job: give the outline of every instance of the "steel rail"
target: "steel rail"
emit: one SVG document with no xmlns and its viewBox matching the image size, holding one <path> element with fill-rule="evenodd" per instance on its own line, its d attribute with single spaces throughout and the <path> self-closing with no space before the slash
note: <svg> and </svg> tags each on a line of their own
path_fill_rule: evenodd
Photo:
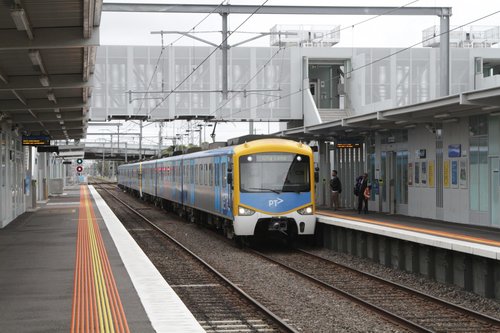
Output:
<svg viewBox="0 0 500 333">
<path fill-rule="evenodd" d="M 313 282 L 321 286 L 331 290 L 340 295 L 370 310 L 379 314 L 388 320 L 398 325 L 403 326 L 408 329 L 415 332 L 434 332 L 434 331 L 417 324 L 380 307 L 362 299 L 352 294 L 316 278 L 310 275 L 285 264 L 266 255 L 254 249 L 249 249 L 250 253 L 252 253 L 284 268 Z"/>
<path fill-rule="evenodd" d="M 265 313 L 271 320 L 287 332 L 298 333 L 300 332 L 289 325 L 282 319 L 275 314 L 270 310 L 248 294 L 209 264 L 200 257 L 186 247 L 167 233 L 146 217 L 103 187 L 100 187 L 112 197 L 146 222 L 164 236 L 201 263 L 213 273 L 229 285 L 234 290 L 241 295 L 261 311 Z M 93 183 L 97 185 L 99 183 Z"/>
<path fill-rule="evenodd" d="M 312 257 L 328 263 L 368 277 L 379 282 L 412 294 L 426 299 L 453 310 L 475 318 L 484 322 L 500 327 L 500 320 L 482 313 L 468 309 L 459 305 L 447 301 L 406 286 L 400 284 L 374 275 L 345 265 L 340 263 L 333 262 L 333 261 L 314 254 L 302 249 L 296 249 L 296 251 L 303 253 Z"/>
</svg>

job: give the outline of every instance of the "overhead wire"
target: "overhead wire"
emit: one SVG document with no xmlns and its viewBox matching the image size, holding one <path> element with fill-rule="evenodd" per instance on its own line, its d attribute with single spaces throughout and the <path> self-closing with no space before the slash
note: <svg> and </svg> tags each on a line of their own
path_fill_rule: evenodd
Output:
<svg viewBox="0 0 500 333">
<path fill-rule="evenodd" d="M 266 0 L 258 7 L 239 25 L 232 32 L 228 33 L 228 35 L 224 37 L 223 41 L 198 64 L 179 84 L 164 97 L 161 100 L 153 109 L 150 114 L 157 110 L 158 107 L 166 100 L 182 85 L 214 54 L 219 48 L 221 48 L 231 35 L 233 34 L 242 26 L 262 8 L 270 0 Z"/>
<path fill-rule="evenodd" d="M 418 2 L 420 0 L 414 0 L 397 8 L 389 10 L 381 14 L 374 16 L 370 18 L 348 26 L 344 28 L 339 30 L 339 32 L 345 29 L 349 28 L 353 28 L 358 25 L 360 25 L 376 18 L 389 14 L 407 6 L 414 3 Z M 256 73 L 246 84 L 242 90 L 245 90 L 246 88 L 258 75 L 272 60 L 281 50 L 281 39 L 280 41 L 280 47 L 276 53 L 274 53 L 271 57 Z M 208 115 L 216 115 L 218 111 L 222 109 L 238 95 L 243 92 L 239 92 L 232 95 L 230 99 L 227 99 L 225 103 L 221 105 L 215 110 Z M 279 83 L 280 87 L 283 61 L 284 53 L 282 53 L 282 62 L 280 66 Z M 265 104 L 271 103 L 280 99 L 281 99 L 281 96 L 269 95 L 269 97 L 278 97 L 275 100 L 266 102 Z M 240 110 L 230 115 L 234 115 L 243 112 L 249 109 L 240 109 Z M 322 37 L 329 35 L 327 34 Z"/>
<path fill-rule="evenodd" d="M 151 110 L 150 115 L 157 110 L 157 108 L 185 82 L 219 49 L 230 36 L 234 33 L 265 5 L 270 0 L 266 0 L 235 29 L 228 34 L 221 44 L 216 48 L 197 66 L 193 69 L 191 73 L 186 77 L 172 90 Z M 415 0 L 404 5 L 375 16 L 370 18 L 348 26 L 349 27 L 353 27 L 362 24 L 379 17 L 391 13 L 409 5 L 419 1 L 420 0 Z M 281 45 L 277 52 L 272 55 L 272 56 L 251 79 L 247 82 L 242 90 L 244 90 L 251 82 L 269 63 L 274 57 L 282 51 Z M 210 115 L 216 114 L 219 111 L 238 95 L 237 94 L 233 94 L 231 98 L 226 100 L 224 104 L 218 107 L 215 111 L 210 113 Z M 192 28 L 189 32 L 194 30 L 198 26 L 210 15 L 216 11 L 224 2 L 223 0 L 220 4 L 199 23 Z M 182 35 L 169 45 L 172 45 L 185 36 Z M 156 66 L 152 78 L 153 80 L 156 70 Z M 340 32 L 348 27 L 346 27 L 338 31 Z M 243 110 L 239 110 L 238 114 Z M 149 91 L 149 84 L 147 91 Z M 152 80 L 150 82 L 151 85 Z M 136 113 L 140 112 L 140 110 Z"/>
<path fill-rule="evenodd" d="M 440 32 L 440 33 L 404 48 L 377 59 L 368 63 L 352 69 L 344 74 L 350 74 L 354 72 L 372 65 L 376 63 L 389 58 L 403 52 L 411 49 L 418 45 L 422 44 L 437 37 L 439 37 L 443 35 L 462 28 L 466 26 L 500 13 L 500 10 L 496 11 L 473 20 L 444 32 Z M 257 108 L 294 95 L 302 92 L 310 88 L 301 88 L 297 90 L 276 98 L 272 100 L 261 103 L 257 105 L 246 108 L 233 113 L 233 115 L 241 112 L 246 111 Z M 331 76 L 330 83 L 334 79 L 338 79 L 341 75 Z"/>
<path fill-rule="evenodd" d="M 390 14 L 408 6 L 417 2 L 421 0 L 415 0 L 410 2 L 399 7 L 395 8 L 392 9 L 377 15 L 375 15 L 367 19 L 358 22 L 351 25 L 347 25 L 337 31 L 333 31 L 319 37 L 312 39 L 314 40 L 318 39 L 322 39 L 327 36 L 331 35 L 338 32 L 339 33 L 344 30 L 349 29 L 351 29 L 357 26 L 365 23 L 377 18 Z"/>
<path fill-rule="evenodd" d="M 162 43 L 161 51 L 158 57 L 150 80 L 146 90 L 141 101 L 139 108 L 133 115 L 139 114 L 142 109 L 143 104 L 146 99 L 145 99 L 149 93 L 152 83 L 154 79 L 159 66 L 158 66 L 164 52 L 165 46 L 163 40 L 163 34 L 161 33 Z M 207 19 L 207 18 L 218 10 L 218 8 L 224 4 L 225 0 L 223 0 L 219 5 L 214 8 L 211 12 L 206 15 L 197 23 L 190 29 L 183 34 L 182 34 L 176 39 L 173 42 L 169 43 L 169 46 L 172 46 L 183 38 L 184 38 L 186 34 L 193 31 Z M 163 92 L 163 86 L 162 89 Z"/>
<path fill-rule="evenodd" d="M 356 23 L 339 30 L 339 32 L 345 29 L 349 28 L 353 28 L 358 25 L 360 25 L 376 18 L 389 14 L 407 6 L 415 3 L 420 0 L 415 0 L 396 8 L 392 9 L 385 12 Z M 280 49 L 257 71 L 257 72 L 247 83 L 245 86 L 248 86 L 250 83 L 268 64 L 281 50 Z M 224 104 L 220 106 L 212 113 L 209 115 L 214 115 L 219 111 L 233 99 L 237 95 L 233 95 L 232 98 L 227 100 Z M 281 96 L 270 96 L 273 97 L 279 97 L 272 101 L 264 103 L 267 104 L 280 99 Z M 231 115 L 240 113 L 248 109 L 242 109 Z M 280 81 L 281 79 L 281 67 L 280 69 Z M 322 37 L 329 35 L 327 34 Z M 285 54 L 283 52 L 282 56 Z M 283 56 L 282 61 L 283 63 Z"/>
</svg>

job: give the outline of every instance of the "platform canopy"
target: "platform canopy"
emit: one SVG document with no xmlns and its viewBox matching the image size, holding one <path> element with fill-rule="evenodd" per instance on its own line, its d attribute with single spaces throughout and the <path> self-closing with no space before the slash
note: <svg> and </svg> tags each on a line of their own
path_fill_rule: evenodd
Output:
<svg viewBox="0 0 500 333">
<path fill-rule="evenodd" d="M 500 87 L 493 87 L 484 89 L 461 93 L 419 103 L 385 110 L 347 117 L 343 119 L 311 126 L 306 126 L 284 130 L 279 134 L 301 139 L 308 139 L 331 140 L 336 137 L 342 137 L 357 136 L 361 133 L 373 131 L 414 128 L 417 124 L 423 124 L 433 128 L 436 124 L 449 123 L 458 123 L 459 118 L 484 114 L 500 115 Z"/>
<path fill-rule="evenodd" d="M 99 29 L 102 0 L 48 0 L 44 1 L 34 0 L 12 0 L 0 2 L 0 120 L 7 120 L 12 124 L 12 128 L 31 135 L 45 134 L 56 140 L 80 139 L 85 136 L 88 114 L 88 101 L 92 91 L 91 80 L 94 67 L 96 47 L 99 43 Z"/>
</svg>

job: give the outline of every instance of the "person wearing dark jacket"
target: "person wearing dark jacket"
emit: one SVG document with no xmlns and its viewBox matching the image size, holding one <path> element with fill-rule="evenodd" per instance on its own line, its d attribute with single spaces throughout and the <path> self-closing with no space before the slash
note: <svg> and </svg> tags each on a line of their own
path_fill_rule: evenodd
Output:
<svg viewBox="0 0 500 333">
<path fill-rule="evenodd" d="M 330 205 L 334 210 L 338 210 L 339 208 L 339 196 L 342 191 L 342 187 L 340 179 L 337 176 L 337 170 L 333 170 L 332 173 L 332 179 L 330 180 L 331 198 L 331 205 Z"/>
<path fill-rule="evenodd" d="M 364 193 L 368 185 L 368 174 L 364 172 L 363 177 L 359 179 L 360 187 L 359 185 L 358 200 L 358 214 L 361 214 L 364 204 L 364 211 L 366 215 L 368 211 L 368 200 L 369 199 L 365 198 Z"/>
</svg>

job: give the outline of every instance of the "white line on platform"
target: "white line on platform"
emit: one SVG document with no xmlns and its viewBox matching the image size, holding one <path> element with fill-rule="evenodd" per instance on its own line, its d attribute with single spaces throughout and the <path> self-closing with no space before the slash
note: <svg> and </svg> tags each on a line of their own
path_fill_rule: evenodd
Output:
<svg viewBox="0 0 500 333">
<path fill-rule="evenodd" d="M 158 332 L 205 332 L 198 322 L 173 290 L 164 279 L 156 268 L 121 223 L 93 186 L 88 186 L 102 217 L 118 250 L 120 256 L 129 274 L 131 279 L 154 329 Z"/>
</svg>

